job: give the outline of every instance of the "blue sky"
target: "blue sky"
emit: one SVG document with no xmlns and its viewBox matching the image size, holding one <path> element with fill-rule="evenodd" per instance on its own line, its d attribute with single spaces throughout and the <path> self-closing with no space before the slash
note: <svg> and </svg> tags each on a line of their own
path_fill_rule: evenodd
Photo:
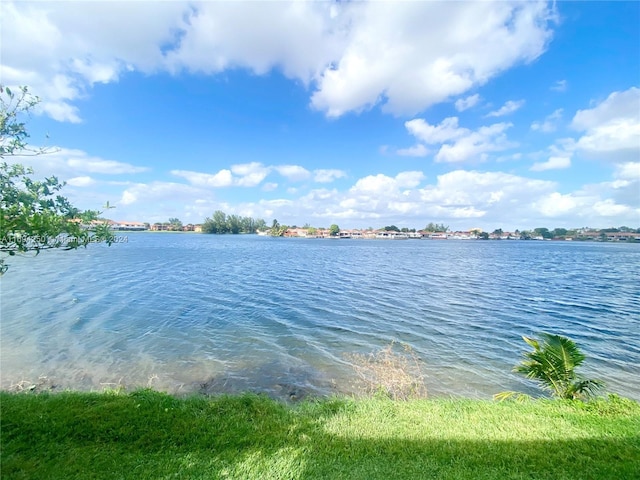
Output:
<svg viewBox="0 0 640 480">
<path fill-rule="evenodd" d="M 156 2 L 4 2 L 0 6 L 2 29 L 0 82 L 8 86 L 26 85 L 43 100 L 29 123 L 32 145 L 52 147 L 50 155 L 12 159 L 32 166 L 40 176 L 55 174 L 68 183 L 63 192 L 78 208 L 97 209 L 107 201 L 117 206 L 108 213 L 116 220 L 201 222 L 217 210 L 298 225 L 361 227 L 394 225 L 420 228 L 430 222 L 445 223 L 454 229 L 629 226 L 640 227 L 640 2 Z"/>
</svg>

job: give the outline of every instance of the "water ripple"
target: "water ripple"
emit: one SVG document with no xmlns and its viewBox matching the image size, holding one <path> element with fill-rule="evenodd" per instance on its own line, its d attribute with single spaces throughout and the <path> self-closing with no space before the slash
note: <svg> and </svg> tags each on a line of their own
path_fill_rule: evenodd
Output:
<svg viewBox="0 0 640 480">
<path fill-rule="evenodd" d="M 432 394 L 456 394 L 485 397 L 504 389 L 530 390 L 532 385 L 510 373 L 526 346 L 520 337 L 546 331 L 567 335 L 576 340 L 588 356 L 584 372 L 605 379 L 611 390 L 640 400 L 640 284 L 629 279 L 640 278 L 640 249 L 637 245 L 541 242 L 409 242 L 301 240 L 240 236 L 129 234 L 129 242 L 108 248 L 99 244 L 77 252 L 49 252 L 34 258 L 12 260 L 11 271 L 0 279 L 2 387 L 45 374 L 66 388 L 98 389 L 121 382 L 130 385 L 152 385 L 171 391 L 256 390 L 284 396 L 302 390 L 324 394 L 339 390 L 348 391 L 355 377 L 346 357 L 353 353 L 369 353 L 394 341 L 409 343 L 427 366 L 428 388 Z"/>
</svg>

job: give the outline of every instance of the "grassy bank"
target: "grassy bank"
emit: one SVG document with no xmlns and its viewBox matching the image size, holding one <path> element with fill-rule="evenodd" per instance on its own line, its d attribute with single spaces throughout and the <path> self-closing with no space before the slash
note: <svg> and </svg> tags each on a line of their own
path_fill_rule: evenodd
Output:
<svg viewBox="0 0 640 480">
<path fill-rule="evenodd" d="M 640 479 L 640 403 L 618 398 L 586 404 L 555 401 L 508 402 L 500 403 L 459 399 L 419 400 L 399 402 L 376 398 L 359 400 L 331 399 L 288 406 L 260 396 L 179 399 L 147 389 L 129 394 L 62 393 L 58 394 L 0 394 L 2 478 L 86 479 L 91 478 L 143 478 L 334 479 L 506 478 L 593 479 Z"/>
</svg>

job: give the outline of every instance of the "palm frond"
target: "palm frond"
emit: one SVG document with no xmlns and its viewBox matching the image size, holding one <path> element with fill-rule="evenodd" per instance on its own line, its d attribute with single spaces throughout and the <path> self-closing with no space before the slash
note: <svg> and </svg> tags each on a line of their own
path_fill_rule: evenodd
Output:
<svg viewBox="0 0 640 480">
<path fill-rule="evenodd" d="M 605 387 L 605 383 L 599 380 L 595 379 L 584 379 L 574 383 L 571 387 L 572 398 L 589 398 L 594 397 Z"/>
<path fill-rule="evenodd" d="M 523 353 L 524 360 L 513 368 L 513 371 L 539 383 L 542 389 L 548 391 L 555 397 L 567 399 L 590 396 L 604 385 L 597 380 L 583 380 L 579 378 L 575 370 L 582 364 L 586 357 L 574 342 L 568 338 L 558 335 L 542 333 L 539 339 L 522 336 L 523 340 L 535 350 Z"/>
</svg>

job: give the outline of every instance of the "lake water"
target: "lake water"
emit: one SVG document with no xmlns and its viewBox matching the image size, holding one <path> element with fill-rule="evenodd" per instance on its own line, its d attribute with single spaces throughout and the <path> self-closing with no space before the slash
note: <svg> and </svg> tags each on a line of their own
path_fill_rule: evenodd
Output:
<svg viewBox="0 0 640 480">
<path fill-rule="evenodd" d="M 187 234 L 123 233 L 129 241 L 111 246 L 96 245 L 74 252 L 52 251 L 30 258 L 9 258 L 10 270 L 1 278 L 0 367 L 2 388 L 45 380 L 59 388 L 97 390 L 124 384 L 128 388 L 148 385 L 171 392 L 261 391 L 275 396 L 352 392 L 356 376 L 348 358 L 353 353 L 369 354 L 395 341 L 409 344 L 424 363 L 429 395 L 458 395 L 485 398 L 508 388 L 534 393 L 531 385 L 510 371 L 528 347 L 520 337 L 545 331 L 570 336 L 588 355 L 582 373 L 607 381 L 608 390 L 640 400 L 640 244 L 499 241 L 355 240 L 317 240 Z"/>
</svg>

